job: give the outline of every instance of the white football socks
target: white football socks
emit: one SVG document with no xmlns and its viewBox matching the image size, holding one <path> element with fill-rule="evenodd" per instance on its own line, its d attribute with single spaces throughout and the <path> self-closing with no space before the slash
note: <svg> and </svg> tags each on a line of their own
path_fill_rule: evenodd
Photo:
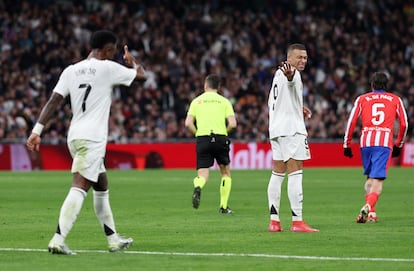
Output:
<svg viewBox="0 0 414 271">
<path fill-rule="evenodd" d="M 285 174 L 280 173 L 276 173 L 272 171 L 272 174 L 269 181 L 267 194 L 268 192 L 268 201 L 270 213 L 270 219 L 276 221 L 280 221 L 279 214 L 280 205 L 281 189 Z"/>
<path fill-rule="evenodd" d="M 108 190 L 104 191 L 95 191 L 94 189 L 93 194 L 94 198 L 93 200 L 95 213 L 100 223 L 104 230 L 105 234 L 108 238 L 115 233 L 116 233 L 115 225 L 113 215 L 110 205 L 109 200 L 109 192 Z"/>
<path fill-rule="evenodd" d="M 292 221 L 302 221 L 303 198 L 302 179 L 303 177 L 302 170 L 299 170 L 288 174 L 288 195 L 290 203 L 290 205 L 292 213 Z"/>
<path fill-rule="evenodd" d="M 85 198 L 87 194 L 84 190 L 80 189 L 81 188 L 72 187 L 69 192 L 64 201 L 61 207 L 59 218 L 58 226 L 61 234 L 57 233 L 56 232 L 52 240 L 60 244 L 62 244 L 72 228 L 75 222 L 83 204 Z"/>
</svg>

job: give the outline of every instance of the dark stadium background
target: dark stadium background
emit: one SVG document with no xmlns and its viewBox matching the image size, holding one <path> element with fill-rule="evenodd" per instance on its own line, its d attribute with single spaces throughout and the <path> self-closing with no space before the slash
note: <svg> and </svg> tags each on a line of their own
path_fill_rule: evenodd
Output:
<svg viewBox="0 0 414 271">
<path fill-rule="evenodd" d="M 50 1 L 46 0 L 18 1 L 2 0 L 0 6 L 0 143 L 24 143 L 42 107 L 49 96 L 63 68 L 85 57 L 89 50 L 88 39 L 92 31 L 103 28 L 113 30 L 119 37 L 120 54 L 116 58 L 121 61 L 121 45 L 126 43 L 150 73 L 149 79 L 144 83 L 137 83 L 129 88 L 115 88 L 110 121 L 109 141 L 113 143 L 169 142 L 190 141 L 192 136 L 184 127 L 183 123 L 190 100 L 201 91 L 205 74 L 219 73 L 225 83 L 221 92 L 233 102 L 239 126 L 230 136 L 236 142 L 267 142 L 267 95 L 274 70 L 284 58 L 288 43 L 301 42 L 307 46 L 309 58 L 308 66 L 302 74 L 305 88 L 305 102 L 313 111 L 312 119 L 307 122 L 310 142 L 342 142 L 347 117 L 356 95 L 369 91 L 369 78 L 374 71 L 383 71 L 391 76 L 389 90 L 403 97 L 409 119 L 409 132 L 406 141 L 412 141 L 414 124 L 414 5 L 408 1 L 377 0 L 347 1 L 322 0 L 318 1 L 214 1 Z M 64 144 L 70 117 L 70 109 L 67 101 L 45 129 L 43 143 Z"/>
</svg>

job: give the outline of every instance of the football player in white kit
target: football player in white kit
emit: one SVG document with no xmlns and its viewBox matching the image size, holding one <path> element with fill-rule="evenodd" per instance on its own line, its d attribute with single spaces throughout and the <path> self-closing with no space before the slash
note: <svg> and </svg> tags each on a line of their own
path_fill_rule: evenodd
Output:
<svg viewBox="0 0 414 271">
<path fill-rule="evenodd" d="M 73 115 L 68 132 L 67 143 L 73 160 L 72 165 L 73 180 L 71 188 L 61 208 L 56 232 L 50 241 L 48 247 L 49 252 L 57 254 L 75 254 L 65 243 L 65 239 L 69 233 L 80 211 L 88 191 L 92 186 L 93 194 L 94 210 L 108 240 L 109 251 L 114 252 L 129 247 L 134 239 L 123 237 L 117 233 L 109 200 L 108 180 L 104 163 L 108 132 L 108 123 L 112 98 L 112 90 L 115 85 L 124 85 L 128 86 L 136 79 L 145 79 L 145 72 L 143 68 L 128 51 L 128 47 L 124 45 L 124 61 L 130 68 L 124 66 L 112 60 L 117 52 L 117 37 L 111 31 L 99 30 L 92 34 L 90 42 L 91 51 L 87 59 L 83 60 L 64 69 L 48 101 L 42 110 L 38 119 L 26 144 L 29 150 L 38 152 L 41 140 L 40 136 L 43 129 L 65 97 L 69 95 Z"/>
<path fill-rule="evenodd" d="M 269 136 L 272 150 L 273 162 L 272 174 L 269 181 L 268 188 L 268 200 L 270 215 L 270 221 L 268 230 L 271 232 L 279 232 L 283 230 L 280 221 L 279 213 L 280 209 L 280 200 L 282 183 L 287 171 L 288 177 L 288 183 L 287 188 L 288 196 L 292 213 L 292 225 L 289 231 L 296 232 L 315 232 L 320 230 L 311 228 L 303 221 L 302 212 L 303 191 L 302 188 L 302 175 L 303 161 L 311 158 L 307 140 L 307 133 L 304 118 L 310 118 L 311 112 L 308 108 L 303 106 L 303 86 L 300 73 L 305 68 L 308 56 L 305 46 L 301 44 L 293 44 L 288 47 L 287 56 L 287 61 L 283 62 L 275 73 L 269 95 L 268 99 L 269 119 Z"/>
</svg>

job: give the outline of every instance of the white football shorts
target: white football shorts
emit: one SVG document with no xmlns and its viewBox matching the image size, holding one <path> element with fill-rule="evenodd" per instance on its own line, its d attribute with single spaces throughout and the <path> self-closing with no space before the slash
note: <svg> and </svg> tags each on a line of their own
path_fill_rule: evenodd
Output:
<svg viewBox="0 0 414 271">
<path fill-rule="evenodd" d="M 275 138 L 270 140 L 271 144 L 273 160 L 279 161 L 283 161 L 285 162 L 292 158 L 293 159 L 302 161 L 311 159 L 309 146 L 307 140 L 307 136 L 300 134 L 296 134 L 292 136 L 283 136 Z"/>
<path fill-rule="evenodd" d="M 97 142 L 86 140 L 77 139 L 69 142 L 68 147 L 71 155 L 73 159 L 71 171 L 73 173 L 78 172 L 82 176 L 88 180 L 94 182 L 98 182 L 98 177 L 100 173 L 106 172 L 106 169 L 104 165 L 104 158 L 106 150 L 106 142 Z"/>
</svg>

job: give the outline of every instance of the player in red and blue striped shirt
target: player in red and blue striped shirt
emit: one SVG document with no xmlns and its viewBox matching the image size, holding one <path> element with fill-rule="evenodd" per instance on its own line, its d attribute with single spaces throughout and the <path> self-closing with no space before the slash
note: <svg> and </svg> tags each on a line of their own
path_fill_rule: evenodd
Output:
<svg viewBox="0 0 414 271">
<path fill-rule="evenodd" d="M 386 74 L 381 72 L 377 72 L 372 75 L 371 84 L 372 92 L 361 95 L 356 99 L 348 120 L 344 138 L 344 155 L 351 158 L 353 155 L 350 146 L 353 132 L 360 117 L 362 127 L 360 137 L 360 141 L 361 155 L 364 169 L 364 173 L 367 177 L 365 185 L 365 196 L 366 204 L 363 206 L 357 219 L 357 223 L 364 223 L 368 220 L 376 223 L 377 219 L 375 207 L 382 189 L 383 183 L 387 176 L 387 172 L 390 160 L 390 156 L 395 157 L 399 156 L 403 146 L 408 127 L 407 117 L 402 100 L 398 96 L 387 91 L 388 78 Z M 396 118 L 398 120 L 399 130 L 394 144 L 394 126 Z"/>
</svg>

